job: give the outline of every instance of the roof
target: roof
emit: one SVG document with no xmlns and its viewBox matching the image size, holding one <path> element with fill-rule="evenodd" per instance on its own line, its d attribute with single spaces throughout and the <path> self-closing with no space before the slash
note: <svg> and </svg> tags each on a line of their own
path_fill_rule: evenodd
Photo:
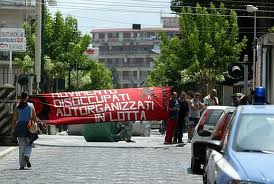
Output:
<svg viewBox="0 0 274 184">
<path fill-rule="evenodd" d="M 274 105 L 241 105 L 243 106 L 239 106 L 238 109 L 241 113 L 250 114 L 274 114 Z"/>
<path fill-rule="evenodd" d="M 234 109 L 237 107 L 231 106 L 207 106 L 207 109 L 222 109 L 220 110 L 224 109 L 222 110 L 227 109 Z"/>
<path fill-rule="evenodd" d="M 104 33 L 121 32 L 151 32 L 168 31 L 179 31 L 179 28 L 165 28 L 159 27 L 155 27 L 153 28 L 143 28 L 139 30 L 128 28 L 118 28 L 102 29 L 94 29 L 90 32 L 93 33 Z"/>
</svg>

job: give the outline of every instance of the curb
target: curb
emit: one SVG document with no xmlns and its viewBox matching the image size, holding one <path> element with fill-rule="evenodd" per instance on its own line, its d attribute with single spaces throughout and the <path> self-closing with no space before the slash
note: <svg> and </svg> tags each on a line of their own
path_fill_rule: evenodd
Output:
<svg viewBox="0 0 274 184">
<path fill-rule="evenodd" d="M 117 148 L 132 149 L 137 148 L 142 149 L 146 148 L 151 149 L 165 149 L 174 148 L 183 147 L 187 144 L 176 144 L 161 146 L 143 146 L 139 145 L 135 146 L 123 146 L 119 145 L 115 146 L 99 145 L 65 145 L 51 144 L 35 143 L 33 144 L 36 146 L 53 147 L 79 147 L 96 148 Z"/>
<path fill-rule="evenodd" d="M 161 148 L 166 149 L 166 148 L 177 147 L 175 146 L 164 146 L 166 147 L 160 146 L 150 146 L 152 147 L 146 146 L 108 146 L 92 145 L 88 145 L 84 146 L 78 145 L 58 145 L 46 144 L 42 144 L 36 143 L 33 145 L 48 147 L 79 147 L 96 148 L 123 148 L 127 149 L 140 148 L 138 149 L 143 148 L 150 148 L 157 149 Z"/>
<path fill-rule="evenodd" d="M 4 157 L 14 150 L 18 148 L 16 147 L 10 147 L 5 150 L 0 152 L 0 159 L 4 158 Z"/>
</svg>

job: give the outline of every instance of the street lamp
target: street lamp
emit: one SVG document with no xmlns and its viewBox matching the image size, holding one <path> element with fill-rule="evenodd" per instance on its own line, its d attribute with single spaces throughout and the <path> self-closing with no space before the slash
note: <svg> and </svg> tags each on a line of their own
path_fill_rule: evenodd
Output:
<svg viewBox="0 0 274 184">
<path fill-rule="evenodd" d="M 255 88 L 255 84 L 256 78 L 255 80 L 256 74 L 255 75 L 256 71 L 255 63 L 256 59 L 256 44 L 255 46 L 256 42 L 256 13 L 258 10 L 258 8 L 252 5 L 248 5 L 247 4 L 246 9 L 249 13 L 254 13 L 254 31 L 253 46 L 253 82 L 252 80 L 253 86 L 253 91 Z"/>
<path fill-rule="evenodd" d="M 41 83 L 42 81 L 40 80 L 45 78 L 43 78 L 44 72 L 44 30 L 44 19 L 45 3 L 48 2 L 48 5 L 51 6 L 55 6 L 57 5 L 57 1 L 55 0 L 36 0 L 36 7 L 37 17 L 36 34 L 35 53 L 35 69 L 36 81 L 37 85 L 36 88 L 39 89 L 39 83 L 41 88 L 42 87 Z"/>
</svg>

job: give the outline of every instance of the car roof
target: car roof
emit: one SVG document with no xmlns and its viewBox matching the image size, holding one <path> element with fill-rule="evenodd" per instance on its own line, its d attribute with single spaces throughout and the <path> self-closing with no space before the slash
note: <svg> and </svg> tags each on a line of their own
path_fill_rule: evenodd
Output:
<svg viewBox="0 0 274 184">
<path fill-rule="evenodd" d="M 207 106 L 207 109 L 219 109 L 223 110 L 228 109 L 236 109 L 236 107 L 232 106 Z"/>
<path fill-rule="evenodd" d="M 236 109 L 242 113 L 247 114 L 274 114 L 274 105 L 241 105 L 243 106 L 238 106 L 238 109 Z"/>
</svg>

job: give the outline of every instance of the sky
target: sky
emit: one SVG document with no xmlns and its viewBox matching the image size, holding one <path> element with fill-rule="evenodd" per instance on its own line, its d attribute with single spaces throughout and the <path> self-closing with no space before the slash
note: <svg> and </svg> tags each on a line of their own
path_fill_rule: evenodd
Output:
<svg viewBox="0 0 274 184">
<path fill-rule="evenodd" d="M 173 15 L 170 10 L 170 0 L 76 0 L 57 0 L 57 6 L 49 6 L 50 11 L 53 15 L 57 10 L 60 10 L 64 16 L 70 15 L 75 17 L 78 21 L 78 28 L 83 34 L 90 33 L 92 29 L 111 28 L 131 28 L 133 24 L 141 24 L 142 28 L 147 27 L 161 27 L 161 23 L 160 19 L 161 15 L 164 16 L 171 16 Z"/>
</svg>

